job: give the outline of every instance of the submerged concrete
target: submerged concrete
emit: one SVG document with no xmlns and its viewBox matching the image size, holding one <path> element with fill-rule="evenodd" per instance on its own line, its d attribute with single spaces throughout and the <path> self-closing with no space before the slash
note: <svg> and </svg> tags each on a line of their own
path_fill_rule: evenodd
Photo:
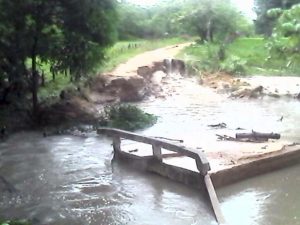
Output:
<svg viewBox="0 0 300 225">
<path fill-rule="evenodd" d="M 205 190 L 203 179 L 197 167 L 195 160 L 186 156 L 171 154 L 171 151 L 163 149 L 162 154 L 163 161 L 157 161 L 153 156 L 152 150 L 150 145 L 135 142 L 123 141 L 125 142 L 122 147 L 122 151 L 115 153 L 116 158 L 121 160 L 127 164 L 134 166 L 136 168 L 155 173 L 166 178 L 179 182 L 197 189 Z M 280 150 L 262 154 L 257 153 L 236 163 L 229 166 L 218 165 L 219 161 L 208 158 L 212 170 L 209 173 L 212 179 L 214 186 L 218 188 L 259 175 L 294 165 L 300 162 L 300 146 L 295 144 L 292 146 L 286 146 Z"/>
</svg>

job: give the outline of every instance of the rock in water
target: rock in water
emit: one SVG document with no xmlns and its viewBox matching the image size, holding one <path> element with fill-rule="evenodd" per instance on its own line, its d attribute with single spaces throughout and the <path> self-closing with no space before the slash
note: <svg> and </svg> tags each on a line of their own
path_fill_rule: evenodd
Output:
<svg viewBox="0 0 300 225">
<path fill-rule="evenodd" d="M 146 83 L 143 77 L 139 76 L 131 76 L 129 77 L 125 77 L 119 78 L 112 80 L 109 86 L 114 89 L 115 89 L 117 94 L 121 101 L 125 102 L 138 101 L 142 100 L 145 96 L 147 92 Z"/>
</svg>

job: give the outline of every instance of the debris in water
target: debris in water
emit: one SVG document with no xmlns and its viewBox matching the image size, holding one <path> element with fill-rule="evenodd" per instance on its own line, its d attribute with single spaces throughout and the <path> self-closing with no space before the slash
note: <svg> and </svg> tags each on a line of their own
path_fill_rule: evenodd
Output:
<svg viewBox="0 0 300 225">
<path fill-rule="evenodd" d="M 227 124 L 225 123 L 218 123 L 220 124 L 216 124 L 208 125 L 208 127 L 210 127 L 220 129 L 227 128 Z"/>
<path fill-rule="evenodd" d="M 283 121 L 283 116 L 281 116 L 282 117 L 278 120 L 276 121 L 281 122 Z"/>
<path fill-rule="evenodd" d="M 129 150 L 129 154 L 130 153 L 138 152 L 138 149 L 132 149 L 134 150 Z"/>
</svg>

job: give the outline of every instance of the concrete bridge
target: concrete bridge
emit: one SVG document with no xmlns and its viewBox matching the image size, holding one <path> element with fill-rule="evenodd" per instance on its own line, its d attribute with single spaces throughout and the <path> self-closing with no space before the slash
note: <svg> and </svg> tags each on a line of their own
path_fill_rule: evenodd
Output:
<svg viewBox="0 0 300 225">
<path fill-rule="evenodd" d="M 141 135 L 116 129 L 102 128 L 97 132 L 111 137 L 113 141 L 114 157 L 119 160 L 123 161 L 141 170 L 152 172 L 167 178 L 187 185 L 206 192 L 209 197 L 213 211 L 219 224 L 225 224 L 225 220 L 220 208 L 220 205 L 216 193 L 215 188 L 227 185 L 248 178 L 296 164 L 300 162 L 300 150 L 298 144 L 287 146 L 282 150 L 270 153 L 258 158 L 251 159 L 240 164 L 237 164 L 229 168 L 224 168 L 217 170 L 211 170 L 211 166 L 203 151 L 187 148 L 182 145 L 175 144 L 168 141 L 164 141 L 160 139 Z M 124 144 L 129 141 L 133 142 L 130 144 Z"/>
<path fill-rule="evenodd" d="M 173 180 L 202 190 L 207 191 L 216 219 L 219 224 L 225 224 L 225 220 L 220 208 L 219 202 L 213 185 L 209 173 L 210 169 L 210 165 L 204 153 L 196 150 L 186 148 L 185 146 L 175 144 L 158 139 L 116 129 L 103 128 L 99 129 L 97 133 L 107 135 L 113 139 L 114 158 L 125 161 L 130 164 L 139 169 L 155 173 Z M 196 171 L 190 170 L 173 165 L 168 164 L 164 162 L 164 158 L 175 157 L 179 157 L 187 157 L 197 167 Z M 123 150 L 121 146 L 123 140 L 130 140 L 135 142 L 142 143 L 142 148 L 144 149 Z"/>
</svg>

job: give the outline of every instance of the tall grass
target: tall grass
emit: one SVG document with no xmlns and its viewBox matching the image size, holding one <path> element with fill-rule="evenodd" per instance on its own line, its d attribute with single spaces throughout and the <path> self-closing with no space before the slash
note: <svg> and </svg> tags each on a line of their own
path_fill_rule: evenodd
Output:
<svg viewBox="0 0 300 225">
<path fill-rule="evenodd" d="M 224 70 L 238 71 L 244 70 L 245 74 L 250 75 L 300 75 L 300 68 L 294 67 L 286 67 L 287 61 L 284 59 L 269 57 L 269 52 L 267 46 L 268 40 L 258 37 L 256 38 L 240 38 L 225 47 L 225 61 L 218 60 L 218 53 L 220 46 L 217 44 L 206 44 L 204 45 L 196 44 L 187 48 L 181 52 L 179 56 L 183 59 L 189 61 L 192 66 L 202 71 L 202 70 L 209 71 Z"/>
</svg>

